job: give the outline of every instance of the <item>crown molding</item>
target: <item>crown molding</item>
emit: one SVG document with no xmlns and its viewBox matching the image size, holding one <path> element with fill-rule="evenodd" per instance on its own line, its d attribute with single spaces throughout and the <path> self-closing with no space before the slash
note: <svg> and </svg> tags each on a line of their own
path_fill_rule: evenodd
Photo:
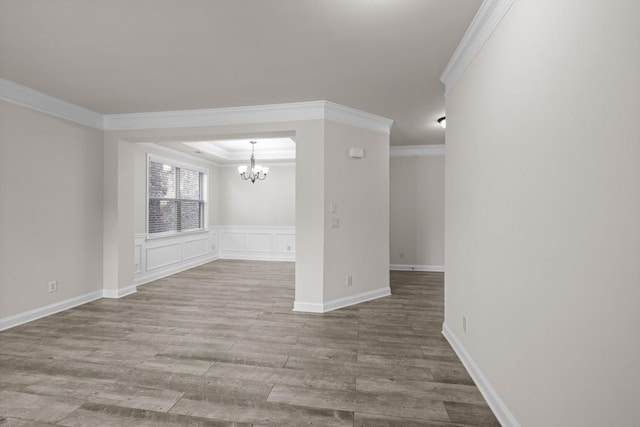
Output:
<svg viewBox="0 0 640 427">
<path fill-rule="evenodd" d="M 21 85 L 0 77 L 0 99 L 71 121 L 106 131 L 212 126 L 257 123 L 267 123 L 312 120 L 328 120 L 366 129 L 389 134 L 393 121 L 389 119 L 327 101 L 318 101 L 223 108 L 120 114 L 101 114 Z"/>
<path fill-rule="evenodd" d="M 95 128 L 99 129 L 103 129 L 103 116 L 100 114 L 60 99 L 21 85 L 6 79 L 0 77 L 0 99 L 61 118 Z"/>
<path fill-rule="evenodd" d="M 207 141 L 202 141 L 198 142 L 187 142 L 183 144 L 201 151 L 204 153 L 218 157 L 224 162 L 233 161 L 244 161 L 250 158 L 252 152 L 252 148 L 247 148 L 240 151 L 230 151 L 218 146 L 211 144 Z M 296 158 L 296 151 L 294 147 L 293 149 L 269 150 L 268 151 L 260 150 L 254 154 L 259 157 L 260 161 L 269 160 L 288 160 Z"/>
<path fill-rule="evenodd" d="M 445 85 L 445 95 L 447 95 L 467 68 L 478 54 L 486 42 L 491 36 L 504 16 L 513 4 L 515 0 L 484 0 L 440 77 L 440 79 Z"/>
<path fill-rule="evenodd" d="M 313 101 L 307 102 L 238 107 L 191 110 L 122 114 L 109 114 L 104 116 L 104 130 L 133 130 L 163 128 L 211 126 L 257 123 L 267 123 L 312 120 L 328 120 L 389 134 L 393 121 L 389 119 L 326 101 Z"/>
<path fill-rule="evenodd" d="M 393 123 L 393 120 L 334 103 L 327 101 L 321 101 L 324 105 L 324 119 L 378 132 L 389 134 Z"/>
<path fill-rule="evenodd" d="M 274 167 L 285 166 L 296 166 L 296 160 L 270 160 L 266 159 L 264 160 L 260 160 L 259 163 L 262 166 Z M 228 163 L 223 163 L 216 165 L 222 168 L 229 167 L 236 168 L 239 166 L 247 166 L 248 162 L 247 161 L 241 162 L 243 161 L 236 161 Z"/>
<path fill-rule="evenodd" d="M 390 146 L 390 157 L 401 157 L 424 156 L 445 156 L 445 144 L 439 144 L 437 145 L 426 145 L 404 146 Z"/>
<path fill-rule="evenodd" d="M 310 102 L 222 108 L 136 113 L 124 114 L 108 114 L 104 116 L 104 129 L 108 131 L 113 130 L 132 130 L 166 128 L 212 126 L 257 123 L 265 123 L 322 119 L 322 113 L 323 101 Z"/>
<path fill-rule="evenodd" d="M 156 143 L 150 142 L 144 142 L 135 144 L 146 147 L 172 156 L 172 158 L 177 158 L 183 160 L 202 163 L 207 164 L 213 166 L 221 166 L 220 164 L 212 161 L 206 158 L 201 157 L 168 147 Z"/>
</svg>

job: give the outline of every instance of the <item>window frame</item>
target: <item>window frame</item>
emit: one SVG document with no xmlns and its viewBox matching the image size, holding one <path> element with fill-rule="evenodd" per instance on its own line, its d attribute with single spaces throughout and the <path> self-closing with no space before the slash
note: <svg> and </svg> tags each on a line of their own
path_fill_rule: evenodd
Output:
<svg viewBox="0 0 640 427">
<path fill-rule="evenodd" d="M 147 240 L 172 237 L 191 234 L 204 233 L 209 232 L 208 209 L 209 211 L 208 194 L 208 180 L 209 172 L 208 168 L 153 154 L 147 153 L 146 159 L 145 180 L 145 231 Z M 202 174 L 201 187 L 201 199 L 197 200 L 203 204 L 203 215 L 202 228 L 154 233 L 149 233 L 149 201 L 152 199 L 162 200 L 164 198 L 149 197 L 149 174 L 150 166 L 152 161 L 158 163 L 166 164 L 176 169 L 176 196 L 178 196 L 180 191 L 179 170 L 182 169 L 194 171 Z M 166 198 L 166 200 L 177 201 L 185 200 L 189 201 L 197 201 L 192 199 L 181 199 L 177 197 L 175 198 Z"/>
</svg>

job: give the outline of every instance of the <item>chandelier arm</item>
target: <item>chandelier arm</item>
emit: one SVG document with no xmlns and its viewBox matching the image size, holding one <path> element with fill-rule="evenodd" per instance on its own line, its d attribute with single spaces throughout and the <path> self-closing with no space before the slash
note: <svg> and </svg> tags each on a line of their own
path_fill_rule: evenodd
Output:
<svg viewBox="0 0 640 427">
<path fill-rule="evenodd" d="M 256 172 L 255 155 L 255 147 L 256 141 L 249 141 L 252 145 L 252 149 L 249 168 L 247 171 L 240 173 L 240 177 L 244 180 L 250 180 L 252 184 L 257 180 L 262 180 L 266 179 L 267 174 L 261 168 L 260 171 Z"/>
</svg>

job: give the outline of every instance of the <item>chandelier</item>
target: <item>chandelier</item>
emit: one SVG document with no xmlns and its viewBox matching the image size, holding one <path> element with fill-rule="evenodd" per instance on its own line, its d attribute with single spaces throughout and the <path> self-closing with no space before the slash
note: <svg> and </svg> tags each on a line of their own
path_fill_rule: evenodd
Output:
<svg viewBox="0 0 640 427">
<path fill-rule="evenodd" d="M 260 166 L 255 164 L 255 160 L 254 153 L 255 145 L 258 141 L 249 141 L 252 145 L 252 151 L 250 160 L 250 164 L 249 168 L 245 165 L 238 167 L 238 171 L 240 176 L 243 180 L 250 180 L 253 184 L 257 180 L 262 180 L 266 179 L 269 168 Z"/>
</svg>

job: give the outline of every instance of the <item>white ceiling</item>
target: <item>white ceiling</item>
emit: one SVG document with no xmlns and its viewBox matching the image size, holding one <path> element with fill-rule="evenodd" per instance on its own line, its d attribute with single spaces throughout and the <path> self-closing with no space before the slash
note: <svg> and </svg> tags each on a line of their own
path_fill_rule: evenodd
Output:
<svg viewBox="0 0 640 427">
<path fill-rule="evenodd" d="M 444 112 L 444 89 L 439 77 L 479 6 L 480 0 L 57 0 L 0 0 L 0 76 L 21 84 L 103 114 L 210 108 L 327 100 L 395 120 L 391 134 L 392 145 L 439 144 L 444 143 L 444 130 L 435 122 Z"/>
<path fill-rule="evenodd" d="M 279 137 L 277 138 L 257 138 L 243 139 L 182 142 L 188 149 L 181 149 L 174 144 L 165 144 L 172 148 L 187 152 L 191 151 L 216 162 L 220 162 L 225 163 L 229 162 L 236 163 L 239 161 L 244 162 L 248 161 L 251 155 L 252 147 L 250 141 L 255 141 L 255 158 L 263 162 L 266 160 L 290 160 L 295 159 L 295 143 L 291 137 Z"/>
</svg>

